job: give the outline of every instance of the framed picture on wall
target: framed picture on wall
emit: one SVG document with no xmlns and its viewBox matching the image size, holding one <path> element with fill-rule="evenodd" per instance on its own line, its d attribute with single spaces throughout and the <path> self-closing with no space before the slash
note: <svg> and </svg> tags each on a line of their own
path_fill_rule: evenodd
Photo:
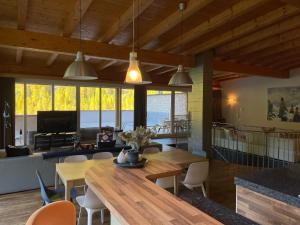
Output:
<svg viewBox="0 0 300 225">
<path fill-rule="evenodd" d="M 300 87 L 281 87 L 279 88 L 268 88 L 268 99 L 267 106 L 268 108 L 267 119 L 270 120 L 289 122 L 300 122 L 300 112 L 299 114 L 300 106 Z"/>
</svg>

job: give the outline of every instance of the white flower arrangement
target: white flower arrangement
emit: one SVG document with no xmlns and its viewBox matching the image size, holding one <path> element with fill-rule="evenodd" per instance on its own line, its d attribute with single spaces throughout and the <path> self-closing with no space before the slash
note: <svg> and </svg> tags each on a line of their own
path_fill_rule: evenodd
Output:
<svg viewBox="0 0 300 225">
<path fill-rule="evenodd" d="M 131 131 L 119 133 L 120 138 L 124 141 L 125 141 L 127 145 L 131 146 L 133 149 L 138 150 L 139 150 L 141 146 L 147 145 L 151 142 L 151 138 L 152 138 L 156 136 L 156 132 L 153 130 L 149 128 L 146 128 L 142 126 L 139 127 L 138 127 L 133 131 Z"/>
</svg>

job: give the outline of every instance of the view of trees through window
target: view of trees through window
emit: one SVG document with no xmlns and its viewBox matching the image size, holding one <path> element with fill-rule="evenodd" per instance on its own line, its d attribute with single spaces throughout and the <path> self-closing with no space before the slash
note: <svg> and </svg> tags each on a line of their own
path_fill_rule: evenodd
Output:
<svg viewBox="0 0 300 225">
<path fill-rule="evenodd" d="M 133 129 L 134 121 L 134 90 L 132 89 L 122 89 L 121 94 L 121 126 L 123 130 L 128 131 L 126 130 L 131 130 Z"/>
</svg>

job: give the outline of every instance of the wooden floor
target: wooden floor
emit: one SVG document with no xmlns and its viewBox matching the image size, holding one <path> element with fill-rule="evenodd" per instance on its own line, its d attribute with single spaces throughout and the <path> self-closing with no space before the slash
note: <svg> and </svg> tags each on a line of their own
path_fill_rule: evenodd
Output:
<svg viewBox="0 0 300 225">
<path fill-rule="evenodd" d="M 209 197 L 213 200 L 226 206 L 230 208 L 235 209 L 235 193 L 234 176 L 253 170 L 251 167 L 241 166 L 229 164 L 225 164 L 224 162 L 214 160 L 210 163 L 209 186 Z M 24 225 L 28 217 L 37 209 L 41 206 L 39 192 L 39 190 L 34 190 L 32 191 L 22 192 L 11 194 L 4 195 L 0 195 L 0 225 Z M 100 224 L 99 218 L 99 214 L 94 214 L 94 224 Z M 82 225 L 86 224 L 86 214 L 84 211 L 80 224 Z M 109 224 L 109 215 L 107 215 L 105 224 Z"/>
</svg>

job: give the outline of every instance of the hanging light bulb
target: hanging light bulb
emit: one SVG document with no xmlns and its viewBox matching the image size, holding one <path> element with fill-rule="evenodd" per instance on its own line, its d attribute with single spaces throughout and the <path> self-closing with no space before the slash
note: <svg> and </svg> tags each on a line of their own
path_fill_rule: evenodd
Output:
<svg viewBox="0 0 300 225">
<path fill-rule="evenodd" d="M 177 71 L 171 78 L 169 82 L 169 86 L 190 86 L 194 83 L 193 82 L 188 72 L 184 70 L 184 68 L 182 64 L 180 64 Z M 181 20 L 180 27 L 181 32 L 180 36 L 182 39 L 182 24 L 183 10 L 184 10 L 186 5 L 184 4 L 186 3 L 182 2 L 180 3 L 179 4 L 179 10 L 181 13 Z M 181 39 L 181 49 L 183 49 L 183 43 Z"/>
<path fill-rule="evenodd" d="M 82 51 L 78 51 L 75 58 L 74 62 L 71 63 L 66 70 L 63 78 L 65 79 L 78 80 L 94 80 L 98 79 L 97 73 L 96 72 L 93 67 L 89 63 L 85 61 L 84 54 L 83 55 Z M 82 49 L 81 42 L 81 0 L 80 1 L 80 27 L 80 50 Z"/>
<path fill-rule="evenodd" d="M 132 84 L 148 84 L 152 83 L 151 79 L 150 79 L 149 75 L 142 70 L 140 69 L 140 65 L 138 60 L 137 59 L 137 54 L 134 49 L 135 39 L 135 24 L 134 19 L 135 21 L 134 10 L 134 3 L 135 1 L 133 0 L 133 40 L 132 51 L 130 52 L 129 59 L 129 67 L 128 67 L 125 79 L 125 83 Z"/>
</svg>

